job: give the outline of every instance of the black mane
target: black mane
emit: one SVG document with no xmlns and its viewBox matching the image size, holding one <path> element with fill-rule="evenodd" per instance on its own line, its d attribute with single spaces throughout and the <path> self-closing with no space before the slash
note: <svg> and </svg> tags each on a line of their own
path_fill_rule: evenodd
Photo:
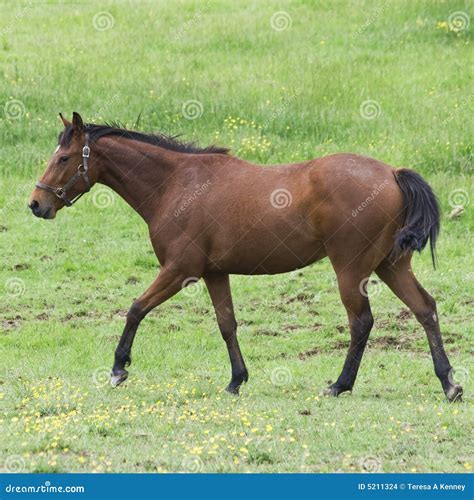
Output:
<svg viewBox="0 0 474 500">
<path fill-rule="evenodd" d="M 160 133 L 144 133 L 135 131 L 131 131 L 121 127 L 115 123 L 106 123 L 102 125 L 90 124 L 84 124 L 84 132 L 88 133 L 91 141 L 93 142 L 104 136 L 120 136 L 129 139 L 150 144 L 174 151 L 190 154 L 229 154 L 229 149 L 212 145 L 202 148 L 198 146 L 195 142 L 185 142 L 178 139 L 179 136 L 172 136 Z M 72 125 L 68 125 L 59 136 L 58 143 L 63 146 L 68 145 L 72 139 L 73 131 Z"/>
</svg>

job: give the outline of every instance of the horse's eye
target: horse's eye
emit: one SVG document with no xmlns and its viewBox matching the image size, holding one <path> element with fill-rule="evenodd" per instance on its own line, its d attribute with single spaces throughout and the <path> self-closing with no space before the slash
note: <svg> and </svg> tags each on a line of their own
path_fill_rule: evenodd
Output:
<svg viewBox="0 0 474 500">
<path fill-rule="evenodd" d="M 62 163 L 66 163 L 69 159 L 69 157 L 67 156 L 61 156 L 59 160 L 61 164 Z"/>
</svg>

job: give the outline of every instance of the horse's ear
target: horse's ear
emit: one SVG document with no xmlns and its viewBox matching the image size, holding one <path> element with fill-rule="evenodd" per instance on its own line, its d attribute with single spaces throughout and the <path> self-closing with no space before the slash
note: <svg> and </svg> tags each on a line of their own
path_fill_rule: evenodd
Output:
<svg viewBox="0 0 474 500">
<path fill-rule="evenodd" d="M 59 115 L 63 123 L 65 128 L 69 125 L 71 125 L 71 122 L 65 118 L 64 117 L 61 112 L 60 114 L 59 112 Z"/>
<path fill-rule="evenodd" d="M 83 134 L 84 128 L 83 121 L 81 117 L 77 112 L 73 112 L 73 119 L 72 123 L 74 132 L 74 134 L 81 136 Z"/>
</svg>

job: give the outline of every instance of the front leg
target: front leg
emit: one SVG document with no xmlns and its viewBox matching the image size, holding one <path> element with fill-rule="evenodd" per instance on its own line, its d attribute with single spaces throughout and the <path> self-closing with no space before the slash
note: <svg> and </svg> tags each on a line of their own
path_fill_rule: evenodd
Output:
<svg viewBox="0 0 474 500">
<path fill-rule="evenodd" d="M 128 378 L 128 371 L 124 368 L 131 363 L 131 351 L 134 338 L 139 325 L 142 319 L 154 308 L 167 300 L 177 293 L 182 287 L 186 277 L 178 269 L 164 267 L 151 285 L 132 305 L 127 315 L 126 325 L 115 352 L 115 360 L 111 376 L 111 386 L 116 387 Z"/>
<path fill-rule="evenodd" d="M 204 277 L 214 307 L 219 328 L 223 338 L 226 343 L 231 364 L 231 380 L 226 390 L 233 394 L 238 394 L 241 384 L 248 381 L 248 373 L 241 353 L 236 334 L 237 326 L 235 318 L 228 275 L 208 275 Z"/>
</svg>

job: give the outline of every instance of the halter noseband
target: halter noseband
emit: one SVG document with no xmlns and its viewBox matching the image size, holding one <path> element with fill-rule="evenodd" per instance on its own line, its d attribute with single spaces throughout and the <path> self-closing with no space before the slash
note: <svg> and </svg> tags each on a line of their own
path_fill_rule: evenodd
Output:
<svg viewBox="0 0 474 500">
<path fill-rule="evenodd" d="M 89 134 L 85 134 L 85 144 L 82 150 L 82 162 L 78 167 L 77 172 L 61 187 L 55 188 L 39 181 L 36 183 L 36 187 L 45 190 L 54 194 L 64 202 L 67 207 L 71 206 L 82 196 L 91 189 L 90 182 L 87 172 L 88 172 L 88 162 L 90 155 L 89 138 Z M 72 200 L 69 199 L 67 195 L 67 190 L 73 186 L 82 176 L 86 187 L 86 190 L 77 196 Z"/>
</svg>

